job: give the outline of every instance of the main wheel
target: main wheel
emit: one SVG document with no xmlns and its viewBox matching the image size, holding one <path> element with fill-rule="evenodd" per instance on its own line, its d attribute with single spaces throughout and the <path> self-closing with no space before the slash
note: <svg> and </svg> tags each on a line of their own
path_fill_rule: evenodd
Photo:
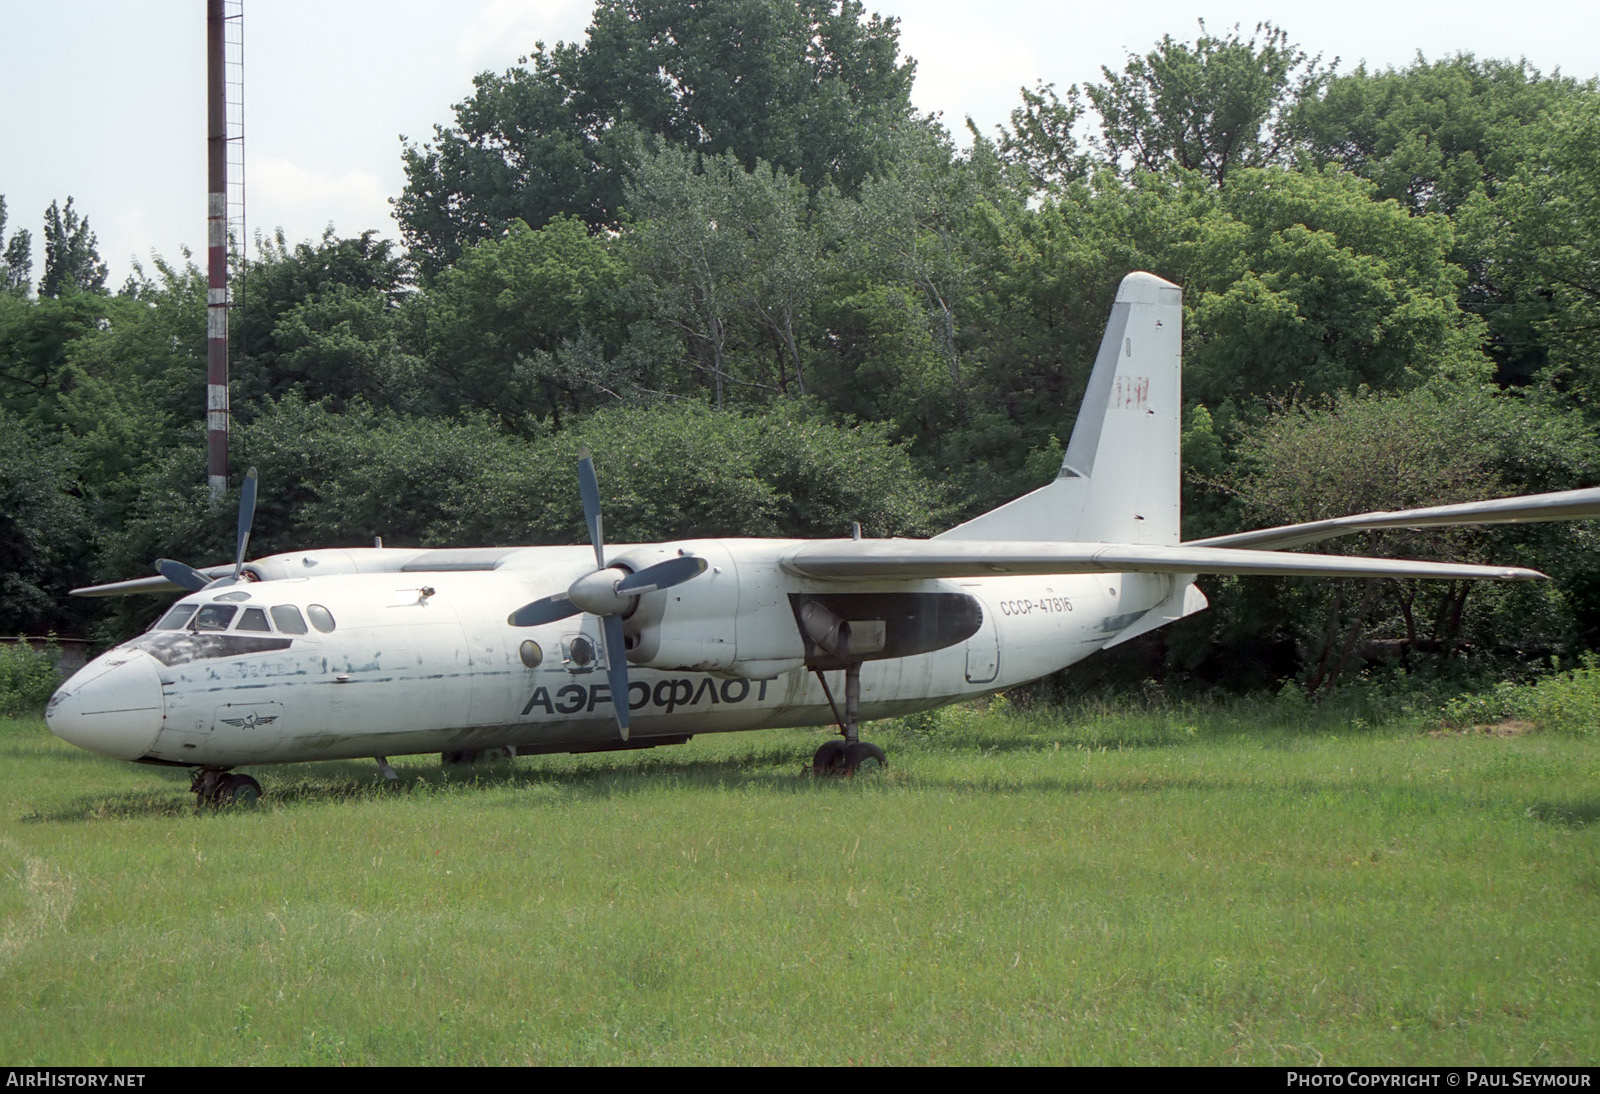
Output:
<svg viewBox="0 0 1600 1094">
<path fill-rule="evenodd" d="M 218 805 L 240 805 L 247 806 L 254 805 L 259 799 L 262 791 L 259 783 L 250 776 L 238 774 L 228 774 L 222 778 L 216 792 L 215 800 Z"/>
<path fill-rule="evenodd" d="M 849 775 L 866 774 L 882 770 L 886 765 L 886 754 L 880 746 L 867 742 L 857 741 L 846 746 L 843 757 L 844 767 Z"/>
<path fill-rule="evenodd" d="M 814 756 L 812 768 L 815 775 L 829 775 L 841 773 L 844 769 L 846 742 L 838 738 L 826 742 L 818 748 Z"/>
</svg>

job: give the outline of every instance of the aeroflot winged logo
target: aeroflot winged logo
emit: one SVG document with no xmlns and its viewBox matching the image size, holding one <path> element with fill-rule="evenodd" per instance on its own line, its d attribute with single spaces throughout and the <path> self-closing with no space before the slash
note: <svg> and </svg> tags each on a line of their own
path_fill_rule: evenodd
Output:
<svg viewBox="0 0 1600 1094">
<path fill-rule="evenodd" d="M 261 717 L 255 711 L 242 718 L 226 718 L 218 719 L 223 723 L 235 727 L 245 729 L 250 729 L 269 724 L 277 720 L 278 716 L 272 715 Z"/>
</svg>

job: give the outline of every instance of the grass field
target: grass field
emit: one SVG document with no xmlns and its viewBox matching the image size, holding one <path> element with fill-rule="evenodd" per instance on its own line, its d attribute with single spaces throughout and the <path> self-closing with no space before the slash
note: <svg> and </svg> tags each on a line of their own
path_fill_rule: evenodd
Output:
<svg viewBox="0 0 1600 1094">
<path fill-rule="evenodd" d="M 102 760 L 54 740 L 38 719 L 0 721 L 0 1060 L 7 1064 L 474 1063 L 893 1063 L 1594 1064 L 1600 1052 L 1600 739 L 1543 734 L 1425 733 L 1413 722 L 1372 727 L 1331 712 L 1177 706 L 1026 714 L 996 705 L 872 728 L 892 764 L 884 775 L 851 783 L 801 775 L 821 731 L 717 736 L 650 753 L 528 759 L 446 774 L 433 756 L 396 760 L 398 787 L 362 763 L 256 769 L 267 791 L 256 811 L 196 814 L 184 774 Z"/>
</svg>

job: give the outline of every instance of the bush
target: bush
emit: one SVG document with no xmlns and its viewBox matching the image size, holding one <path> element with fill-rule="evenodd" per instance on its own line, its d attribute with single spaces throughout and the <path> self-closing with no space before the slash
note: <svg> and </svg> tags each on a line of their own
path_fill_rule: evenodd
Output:
<svg viewBox="0 0 1600 1094">
<path fill-rule="evenodd" d="M 1539 729 L 1583 736 L 1593 735 L 1600 724 L 1600 658 L 1586 653 L 1580 668 L 1550 676 L 1525 686 L 1504 682 L 1487 691 L 1462 695 L 1444 704 L 1444 722 L 1459 727 L 1488 724 L 1514 718 L 1530 722 Z"/>
<path fill-rule="evenodd" d="M 46 652 L 36 649 L 27 642 L 19 640 L 15 645 L 0 646 L 0 714 L 36 713 L 42 710 L 59 683 L 56 667 L 60 652 L 52 639 Z"/>
<path fill-rule="evenodd" d="M 1540 728 L 1584 736 L 1593 735 L 1600 720 L 1600 663 L 1593 654 L 1585 654 L 1581 668 L 1547 678 L 1529 687 L 1517 713 Z"/>
</svg>

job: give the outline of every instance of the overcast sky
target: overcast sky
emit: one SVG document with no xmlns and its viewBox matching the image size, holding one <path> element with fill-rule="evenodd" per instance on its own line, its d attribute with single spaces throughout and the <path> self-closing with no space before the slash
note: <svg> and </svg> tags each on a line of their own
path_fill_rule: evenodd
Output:
<svg viewBox="0 0 1600 1094">
<path fill-rule="evenodd" d="M 398 237 L 387 203 L 403 186 L 400 136 L 423 141 L 470 92 L 475 73 L 511 67 L 536 41 L 581 40 L 593 6 L 590 0 L 245 0 L 245 142 L 249 231 L 283 229 L 291 242 L 318 237 L 330 223 L 342 235 L 370 229 Z M 174 261 L 185 246 L 200 255 L 205 235 L 205 0 L 0 0 L 6 107 L 0 111 L 0 194 L 7 198 L 10 233 L 25 227 L 35 234 L 35 278 L 42 272 L 41 223 L 48 203 L 71 195 L 95 232 L 114 287 L 153 252 Z M 900 19 L 902 52 L 918 62 L 913 101 L 961 135 L 968 114 L 988 133 L 1017 105 L 1019 88 L 1042 79 L 1064 86 L 1099 79 L 1102 64 L 1119 69 L 1130 51 L 1146 52 L 1165 34 L 1192 41 L 1202 16 L 1213 31 L 1273 18 L 1308 52 L 1341 59 L 1340 68 L 1404 66 L 1420 51 L 1430 60 L 1456 53 L 1527 60 L 1541 70 L 1587 79 L 1600 72 L 1600 16 L 1594 3 L 1554 0 L 1528 7 L 1499 0 L 1401 4 L 1363 0 L 1312 5 L 1160 0 L 1089 5 L 1035 0 L 882 0 L 865 7 Z"/>
</svg>

